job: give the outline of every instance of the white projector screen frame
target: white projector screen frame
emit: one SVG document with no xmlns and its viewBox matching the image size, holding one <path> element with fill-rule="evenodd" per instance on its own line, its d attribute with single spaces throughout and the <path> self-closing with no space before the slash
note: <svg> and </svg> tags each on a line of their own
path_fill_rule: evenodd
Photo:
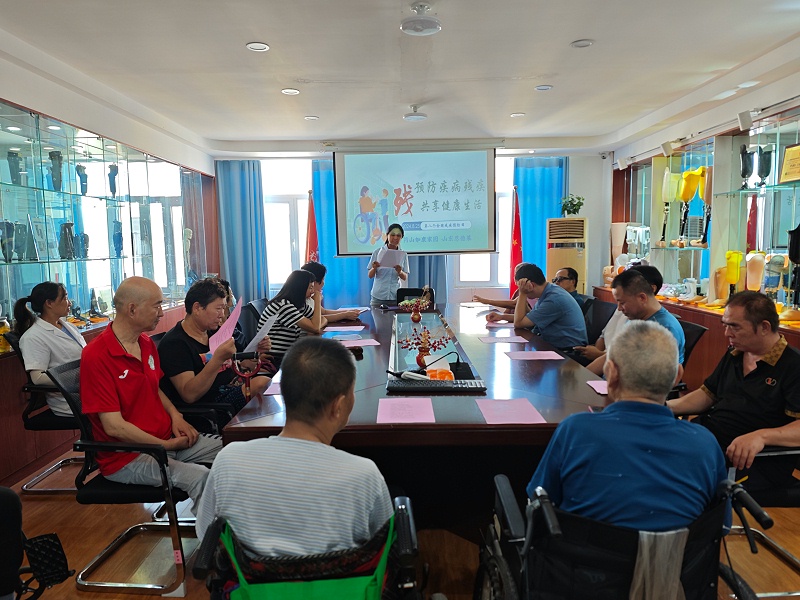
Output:
<svg viewBox="0 0 800 600">
<path fill-rule="evenodd" d="M 336 204 L 337 256 L 369 255 L 384 243 L 385 228 L 392 223 L 400 223 L 406 232 L 400 247 L 410 254 L 452 254 L 496 252 L 496 207 L 494 174 L 495 152 L 493 148 L 477 150 L 345 152 L 334 152 L 334 167 Z"/>
</svg>

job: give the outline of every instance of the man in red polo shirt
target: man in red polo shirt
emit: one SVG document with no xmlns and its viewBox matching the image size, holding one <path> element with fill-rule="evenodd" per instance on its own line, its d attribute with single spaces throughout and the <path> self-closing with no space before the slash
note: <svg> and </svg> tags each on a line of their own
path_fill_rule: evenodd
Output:
<svg viewBox="0 0 800 600">
<path fill-rule="evenodd" d="M 160 287 L 153 281 L 140 277 L 130 277 L 122 282 L 114 297 L 116 319 L 83 350 L 81 369 L 81 392 L 83 412 L 89 416 L 95 440 L 156 444 L 164 446 L 169 455 L 169 474 L 174 486 L 187 492 L 197 506 L 209 472 L 207 467 L 197 463 L 211 463 L 222 446 L 219 436 L 201 435 L 187 422 L 159 388 L 162 373 L 155 345 L 144 332 L 154 330 L 162 316 L 163 295 Z M 123 483 L 159 485 L 161 481 L 157 463 L 151 456 L 142 454 L 103 452 L 96 455 L 100 471 L 107 479 Z"/>
</svg>

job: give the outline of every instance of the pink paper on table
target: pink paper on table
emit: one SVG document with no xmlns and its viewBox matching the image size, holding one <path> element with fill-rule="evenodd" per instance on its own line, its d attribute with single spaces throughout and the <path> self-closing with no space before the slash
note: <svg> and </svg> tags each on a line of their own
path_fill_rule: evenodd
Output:
<svg viewBox="0 0 800 600">
<path fill-rule="evenodd" d="M 482 399 L 475 399 L 478 406 L 482 413 L 487 424 L 535 423 L 545 423 L 546 421 L 535 407 L 526 398 L 508 399 Z"/>
<path fill-rule="evenodd" d="M 599 394 L 608 395 L 608 382 L 604 380 L 597 380 L 595 381 L 587 381 L 587 384 L 595 390 Z"/>
<path fill-rule="evenodd" d="M 435 419 L 432 404 L 431 398 L 408 397 L 395 397 L 391 398 L 383 398 L 379 399 L 377 418 L 376 423 L 435 423 Z"/>
<path fill-rule="evenodd" d="M 281 388 L 279 382 L 272 382 L 266 390 L 265 389 L 264 395 L 276 395 L 281 394 Z"/>
<path fill-rule="evenodd" d="M 487 328 L 514 328 L 514 327 L 513 323 L 505 322 L 487 322 L 486 325 Z"/>
<path fill-rule="evenodd" d="M 350 340 L 338 340 L 343 346 L 348 347 L 354 347 L 373 346 L 380 345 L 380 342 L 374 339 L 370 338 L 364 338 L 366 339 Z"/>
<path fill-rule="evenodd" d="M 513 360 L 561 360 L 565 358 L 554 351 L 512 351 L 504 353 L 507 355 Z"/>
<path fill-rule="evenodd" d="M 523 337 L 516 335 L 512 336 L 503 337 L 495 336 L 490 336 L 478 338 L 483 342 L 486 343 L 525 343 L 528 341 Z"/>
<path fill-rule="evenodd" d="M 220 327 L 216 333 L 209 338 L 209 351 L 213 354 L 219 346 L 227 340 L 232 338 L 235 327 L 237 323 L 244 303 L 242 299 L 240 299 L 233 311 L 224 324 Z"/>
<path fill-rule="evenodd" d="M 351 331 L 353 332 L 362 330 L 366 327 L 363 325 L 352 325 L 350 326 L 329 326 L 325 327 L 324 331 L 329 332 L 346 332 Z"/>
</svg>

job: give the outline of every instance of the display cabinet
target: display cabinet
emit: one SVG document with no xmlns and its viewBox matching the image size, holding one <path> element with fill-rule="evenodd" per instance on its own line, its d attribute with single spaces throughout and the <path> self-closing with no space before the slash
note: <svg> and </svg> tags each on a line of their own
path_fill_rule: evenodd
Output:
<svg viewBox="0 0 800 600">
<path fill-rule="evenodd" d="M 203 179 L 211 178 L 98 135 L 15 106 L 0 102 L 0 166 L 0 313 L 10 316 L 16 299 L 28 294 L 33 286 L 45 279 L 64 283 L 74 306 L 85 316 L 91 311 L 106 314 L 112 310 L 113 293 L 124 278 L 139 274 L 157 281 L 168 299 L 182 299 L 187 285 L 206 271 L 203 214 Z"/>
</svg>

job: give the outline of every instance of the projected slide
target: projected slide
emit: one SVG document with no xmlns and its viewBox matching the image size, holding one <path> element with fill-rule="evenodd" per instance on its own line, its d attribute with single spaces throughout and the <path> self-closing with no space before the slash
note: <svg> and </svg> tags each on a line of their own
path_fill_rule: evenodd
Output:
<svg viewBox="0 0 800 600">
<path fill-rule="evenodd" d="M 494 150 L 466 151 L 375 153 L 336 153 L 334 157 L 336 184 L 337 238 L 339 255 L 368 255 L 384 243 L 388 225 L 400 222 L 406 233 L 400 247 L 407 252 L 419 254 L 495 251 Z"/>
</svg>

